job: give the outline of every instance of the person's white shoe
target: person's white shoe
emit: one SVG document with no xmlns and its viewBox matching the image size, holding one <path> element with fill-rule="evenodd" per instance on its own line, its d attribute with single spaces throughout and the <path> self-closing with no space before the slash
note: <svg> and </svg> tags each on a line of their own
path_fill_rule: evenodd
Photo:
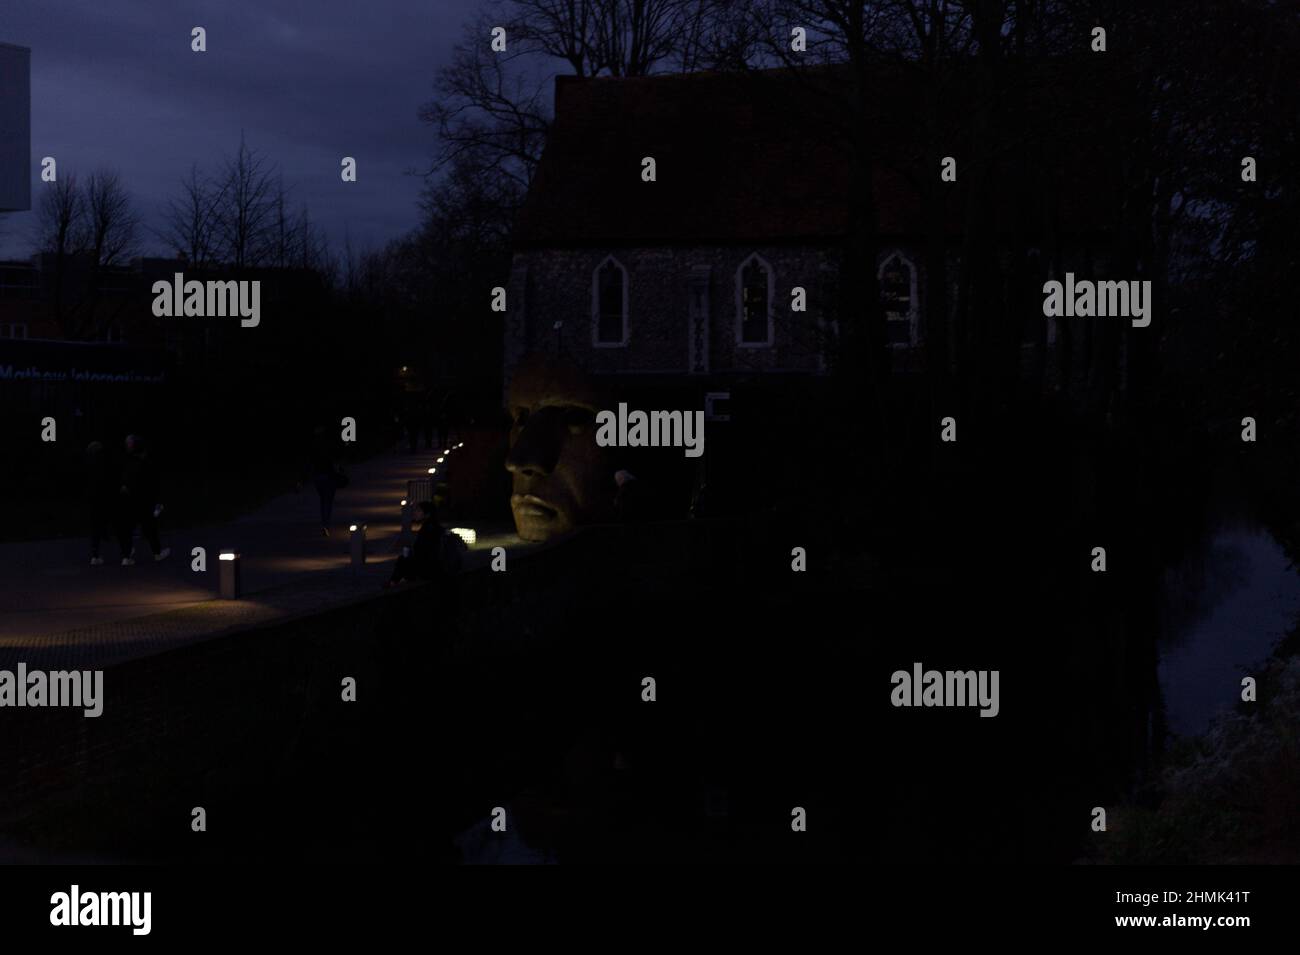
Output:
<svg viewBox="0 0 1300 955">
<path fill-rule="evenodd" d="M 123 557 L 121 563 L 122 566 L 135 566 L 135 560 L 130 557 Z"/>
<path fill-rule="evenodd" d="M 169 547 L 164 547 L 160 553 L 154 555 L 155 562 L 161 561 L 165 559 L 170 555 L 171 551 Z"/>
<path fill-rule="evenodd" d="M 104 562 L 101 557 L 92 557 L 90 562 L 92 566 L 101 566 Z"/>
</svg>

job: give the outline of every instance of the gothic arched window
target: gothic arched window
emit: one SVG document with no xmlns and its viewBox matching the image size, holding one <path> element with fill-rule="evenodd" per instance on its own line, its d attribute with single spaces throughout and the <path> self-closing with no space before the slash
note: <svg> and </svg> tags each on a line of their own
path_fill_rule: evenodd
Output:
<svg viewBox="0 0 1300 955">
<path fill-rule="evenodd" d="M 918 339 L 917 271 L 913 263 L 900 252 L 895 251 L 886 258 L 879 267 L 878 276 L 882 307 L 885 314 L 887 343 L 893 347 L 904 347 L 916 344 Z"/>
<path fill-rule="evenodd" d="M 593 274 L 593 346 L 622 346 L 628 343 L 628 277 L 626 268 L 610 255 L 599 265 Z"/>
<path fill-rule="evenodd" d="M 743 262 L 736 272 L 737 328 L 737 344 L 757 346 L 771 345 L 773 341 L 772 304 L 774 285 L 774 274 L 770 265 L 755 253 Z"/>
</svg>

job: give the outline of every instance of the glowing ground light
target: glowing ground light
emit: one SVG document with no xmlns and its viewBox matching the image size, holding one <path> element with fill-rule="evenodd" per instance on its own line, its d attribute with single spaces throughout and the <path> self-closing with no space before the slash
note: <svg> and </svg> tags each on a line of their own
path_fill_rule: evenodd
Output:
<svg viewBox="0 0 1300 955">
<path fill-rule="evenodd" d="M 476 531 L 468 528 L 450 528 L 451 533 L 455 534 L 459 537 L 469 546 L 475 546 L 477 538 Z"/>
<path fill-rule="evenodd" d="M 239 599 L 242 592 L 241 571 L 241 563 L 237 552 L 229 551 L 219 552 L 218 596 L 223 599 Z"/>
<path fill-rule="evenodd" d="M 408 503 L 406 499 L 402 499 L 400 503 L 400 505 L 404 507 Z"/>
<path fill-rule="evenodd" d="M 349 526 L 349 528 L 350 532 L 354 532 L 358 530 L 358 526 L 354 524 Z"/>
<path fill-rule="evenodd" d="M 427 472 L 427 473 L 431 474 L 435 474 L 437 469 L 434 467 L 430 467 Z"/>
<path fill-rule="evenodd" d="M 446 457 L 440 457 L 439 457 L 436 462 L 440 464 L 444 462 L 445 458 Z"/>
</svg>

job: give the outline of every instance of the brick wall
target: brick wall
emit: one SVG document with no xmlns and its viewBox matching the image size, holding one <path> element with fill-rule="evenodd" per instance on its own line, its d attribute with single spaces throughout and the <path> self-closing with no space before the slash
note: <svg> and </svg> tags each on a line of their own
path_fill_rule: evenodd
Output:
<svg viewBox="0 0 1300 955">
<path fill-rule="evenodd" d="M 349 763 L 377 744 L 370 735 L 383 711 L 382 702 L 409 665 L 409 647 L 403 640 L 415 604 L 429 595 L 415 589 L 385 594 L 324 613 L 281 621 L 105 669 L 103 715 L 86 719 L 80 709 L 3 709 L 0 717 L 0 844 L 115 858 L 218 858 L 246 843 L 283 808 L 275 792 L 289 786 L 294 772 L 320 745 L 338 746 L 340 780 L 360 767 Z M 191 809 L 202 805 L 210 814 L 210 831 L 201 835 L 190 831 Z M 340 683 L 346 675 L 358 680 L 357 703 L 343 703 Z"/>
<path fill-rule="evenodd" d="M 826 269 L 835 261 L 830 248 L 700 246 L 684 248 L 554 249 L 518 252 L 515 257 L 507 330 L 506 365 L 511 365 L 526 351 L 564 351 L 593 373 L 684 373 L 691 369 L 692 279 L 707 289 L 708 337 L 708 372 L 792 371 L 819 372 L 823 336 L 820 325 L 831 298 Z M 771 346 L 746 347 L 737 345 L 737 269 L 756 252 L 774 272 L 772 303 L 774 334 Z M 593 344 L 593 273 L 611 254 L 627 270 L 629 339 L 625 346 L 599 347 Z M 791 289 L 797 285 L 808 290 L 807 312 L 791 312 Z"/>
<path fill-rule="evenodd" d="M 425 585 L 387 591 L 328 611 L 269 623 L 104 669 L 102 716 L 86 719 L 80 709 L 6 708 L 0 711 L 0 860 L 231 862 L 250 859 L 319 857 L 324 861 L 376 861 L 401 851 L 411 814 L 419 816 L 431 773 L 452 738 L 474 737 L 474 726 L 456 724 L 443 699 L 453 694 L 447 667 L 472 657 L 502 666 L 542 638 L 537 625 L 562 628 L 566 609 L 603 597 L 591 584 L 613 564 L 636 580 L 683 584 L 701 579 L 707 567 L 726 567 L 726 585 L 744 575 L 743 549 L 724 524 L 701 523 L 593 529 L 561 548 L 511 556 L 508 574 L 483 568 L 460 575 L 453 593 Z M 198 805 L 208 812 L 208 832 L 191 831 L 191 810 Z M 357 702 L 341 701 L 343 677 L 357 679 Z"/>
</svg>

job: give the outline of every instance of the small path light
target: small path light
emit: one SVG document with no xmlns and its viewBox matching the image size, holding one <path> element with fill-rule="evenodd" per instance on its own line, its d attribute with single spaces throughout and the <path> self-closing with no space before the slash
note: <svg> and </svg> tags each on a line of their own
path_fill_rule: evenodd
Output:
<svg viewBox="0 0 1300 955">
<path fill-rule="evenodd" d="M 351 564 L 354 569 L 364 566 L 366 559 L 366 525 L 353 524 L 349 526 L 350 536 L 350 544 Z"/>
<path fill-rule="evenodd" d="M 219 554 L 219 597 L 225 599 L 237 599 L 241 596 L 242 588 L 241 583 L 240 556 L 237 552 L 226 551 Z"/>
</svg>

